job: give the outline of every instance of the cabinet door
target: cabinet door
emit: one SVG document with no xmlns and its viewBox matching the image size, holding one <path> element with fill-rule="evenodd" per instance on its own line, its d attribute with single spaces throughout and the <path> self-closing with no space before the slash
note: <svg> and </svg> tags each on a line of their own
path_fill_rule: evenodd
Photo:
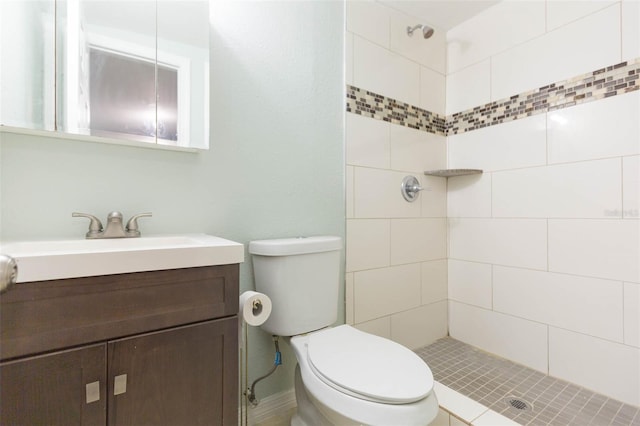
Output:
<svg viewBox="0 0 640 426">
<path fill-rule="evenodd" d="M 237 316 L 226 319 L 205 322 L 115 341 L 108 344 L 109 407 L 108 423 L 113 426 L 134 425 L 170 426 L 227 425 L 237 424 L 238 379 Z"/>
<path fill-rule="evenodd" d="M 57 353 L 0 363 L 0 425 L 58 425 L 62 426 L 85 425 L 104 425 L 106 421 L 106 345 L 102 344 Z"/>
</svg>

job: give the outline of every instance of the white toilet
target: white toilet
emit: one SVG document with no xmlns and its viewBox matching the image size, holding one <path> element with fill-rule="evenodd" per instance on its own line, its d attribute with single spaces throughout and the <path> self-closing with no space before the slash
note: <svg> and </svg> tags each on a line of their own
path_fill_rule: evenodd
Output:
<svg viewBox="0 0 640 426">
<path fill-rule="evenodd" d="M 260 327 L 272 335 L 291 336 L 290 342 L 298 361 L 295 376 L 295 388 L 297 403 L 297 412 L 291 420 L 292 425 L 318 426 L 323 425 L 428 425 L 438 413 L 438 403 L 433 387 L 433 376 L 428 366 L 414 352 L 392 341 L 360 331 L 348 325 L 330 327 L 337 319 L 341 242 L 341 237 L 322 236 L 315 237 L 252 241 L 249 246 L 253 261 L 256 290 L 270 296 L 273 308 L 270 318 Z"/>
</svg>

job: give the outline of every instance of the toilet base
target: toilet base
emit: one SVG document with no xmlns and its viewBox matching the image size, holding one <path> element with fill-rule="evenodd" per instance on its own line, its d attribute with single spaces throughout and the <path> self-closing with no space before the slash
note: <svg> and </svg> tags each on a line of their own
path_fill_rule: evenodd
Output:
<svg viewBox="0 0 640 426">
<path fill-rule="evenodd" d="M 291 426 L 332 426 L 336 425 L 345 426 L 356 426 L 361 424 L 338 414 L 333 411 L 323 413 L 315 403 L 319 404 L 306 390 L 302 380 L 299 365 L 296 365 L 295 374 L 295 391 L 297 406 L 297 410 L 290 422 Z"/>
</svg>

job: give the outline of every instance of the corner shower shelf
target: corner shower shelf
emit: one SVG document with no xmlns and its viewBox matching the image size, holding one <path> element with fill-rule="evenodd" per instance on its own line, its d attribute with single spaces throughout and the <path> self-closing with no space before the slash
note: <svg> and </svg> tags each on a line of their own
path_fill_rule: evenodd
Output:
<svg viewBox="0 0 640 426">
<path fill-rule="evenodd" d="M 442 169 L 438 170 L 433 170 L 425 171 L 424 174 L 430 176 L 435 176 L 448 178 L 449 177 L 462 176 L 467 175 L 478 174 L 482 174 L 484 170 L 478 169 Z"/>
</svg>

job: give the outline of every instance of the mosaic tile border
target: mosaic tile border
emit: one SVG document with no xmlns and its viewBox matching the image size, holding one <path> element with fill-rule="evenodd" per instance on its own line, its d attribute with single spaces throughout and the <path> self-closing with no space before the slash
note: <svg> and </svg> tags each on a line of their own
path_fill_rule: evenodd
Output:
<svg viewBox="0 0 640 426">
<path fill-rule="evenodd" d="M 347 84 L 346 103 L 346 111 L 372 118 L 444 136 L 446 136 L 446 124 L 445 117 L 439 114 L 392 99 L 376 93 L 353 86 Z"/>
<path fill-rule="evenodd" d="M 638 82 L 640 75 L 640 57 L 630 63 L 624 62 L 604 68 L 566 80 L 558 82 L 516 95 L 509 98 L 496 101 L 448 116 L 446 121 L 447 127 L 447 135 L 454 135 L 531 116 L 614 96 L 619 95 L 640 89 Z"/>
<path fill-rule="evenodd" d="M 635 91 L 640 90 L 640 57 L 630 61 L 626 61 L 571 78 L 550 84 L 542 87 L 447 116 L 443 116 L 351 85 L 347 85 L 346 101 L 346 111 L 443 136 L 455 135 L 552 111 Z"/>
</svg>

